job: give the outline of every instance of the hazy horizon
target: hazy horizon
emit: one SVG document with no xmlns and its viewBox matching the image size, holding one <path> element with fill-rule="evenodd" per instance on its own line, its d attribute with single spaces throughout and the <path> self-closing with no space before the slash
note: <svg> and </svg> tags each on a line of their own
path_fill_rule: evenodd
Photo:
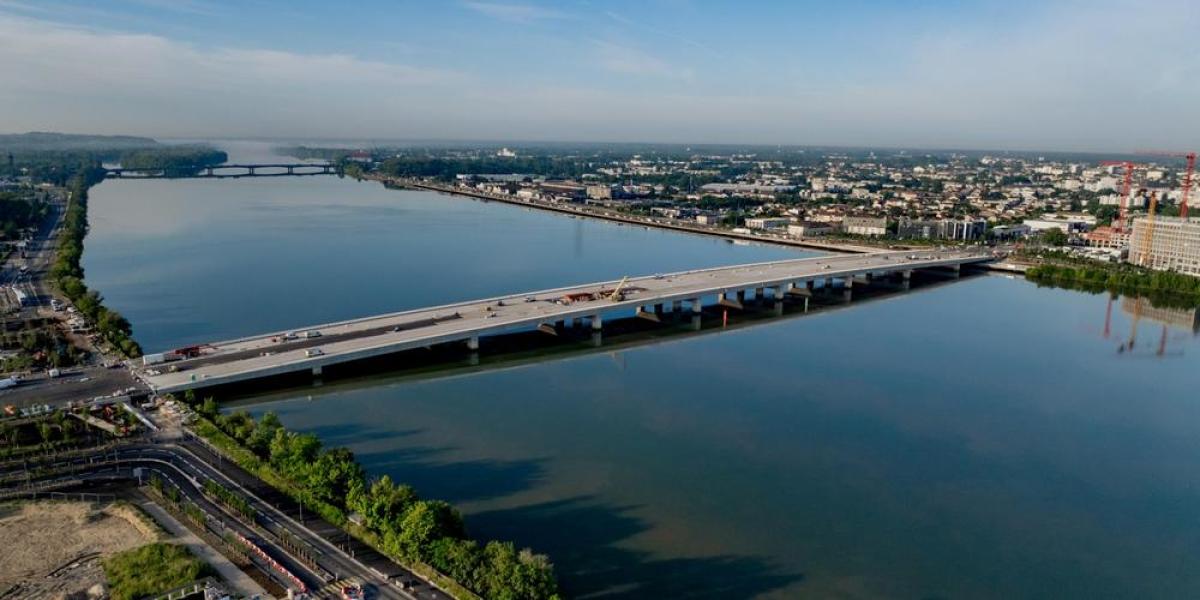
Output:
<svg viewBox="0 0 1200 600">
<path fill-rule="evenodd" d="M 156 138 L 427 141 L 434 142 L 673 144 L 1041 152 L 1127 152 L 1139 149 L 1190 149 L 1200 130 L 1193 101 L 1200 96 L 1200 59 L 1188 37 L 1200 24 L 1200 9 L 1182 0 L 1011 2 L 988 0 L 903 6 L 868 0 L 832 6 L 810 2 L 739 5 L 678 0 L 594 4 L 471 0 L 399 6 L 368 0 L 347 11 L 324 4 L 226 3 L 201 0 L 126 0 L 98 6 L 69 0 L 0 0 L 0 130 L 139 135 Z"/>
</svg>

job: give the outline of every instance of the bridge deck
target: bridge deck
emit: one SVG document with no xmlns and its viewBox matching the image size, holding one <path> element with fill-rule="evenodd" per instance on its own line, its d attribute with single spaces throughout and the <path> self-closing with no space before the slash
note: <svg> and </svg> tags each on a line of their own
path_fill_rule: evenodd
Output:
<svg viewBox="0 0 1200 600">
<path fill-rule="evenodd" d="M 958 251 L 907 251 L 796 259 L 691 271 L 629 279 L 622 302 L 602 299 L 561 304 L 556 302 L 566 294 L 612 290 L 618 282 L 612 281 L 458 303 L 296 329 L 300 339 L 286 339 L 288 331 L 213 343 L 201 357 L 171 363 L 179 370 L 171 373 L 162 365 L 135 368 L 139 377 L 160 393 L 238 382 L 368 358 L 410 349 L 533 328 L 545 323 L 599 315 L 677 301 L 684 301 L 754 288 L 779 286 L 811 280 L 987 262 L 991 257 L 977 253 Z M 303 338 L 305 331 L 320 331 L 320 337 Z M 320 356 L 306 356 L 309 348 L 320 348 Z"/>
</svg>

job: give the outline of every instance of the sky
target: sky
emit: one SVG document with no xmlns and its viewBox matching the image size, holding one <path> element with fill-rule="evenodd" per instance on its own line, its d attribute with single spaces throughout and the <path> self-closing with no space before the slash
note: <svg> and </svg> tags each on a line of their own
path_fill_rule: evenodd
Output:
<svg viewBox="0 0 1200 600">
<path fill-rule="evenodd" d="M 655 142 L 1122 151 L 1141 149 L 1190 150 L 1200 143 L 1200 3 L 1193 0 L 844 0 L 840 1 L 566 0 L 359 0 L 355 2 L 172 0 L 0 0 L 0 132 L 53 131 L 183 137 Z"/>
</svg>

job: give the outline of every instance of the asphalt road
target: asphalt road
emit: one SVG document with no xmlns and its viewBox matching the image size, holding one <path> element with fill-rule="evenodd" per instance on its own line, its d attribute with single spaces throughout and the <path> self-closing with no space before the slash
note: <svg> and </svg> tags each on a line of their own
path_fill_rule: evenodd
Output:
<svg viewBox="0 0 1200 600">
<path fill-rule="evenodd" d="M 306 341 L 306 345 L 320 345 L 321 352 L 310 356 L 306 348 L 281 346 L 278 333 L 212 343 L 204 357 L 172 363 L 177 373 L 157 365 L 153 371 L 139 368 L 137 376 L 161 392 L 173 392 L 316 368 L 434 344 L 457 341 L 564 320 L 708 296 L 721 292 L 779 285 L 808 279 L 841 278 L 863 273 L 906 270 L 991 260 L 975 252 L 929 250 L 818 257 L 698 270 L 628 279 L 621 301 L 595 298 L 562 304 L 555 301 L 567 294 L 612 291 L 618 282 L 604 282 L 459 303 L 302 328 L 321 332 L 320 342 Z"/>
<path fill-rule="evenodd" d="M 260 480 L 221 458 L 192 438 L 178 445 L 145 443 L 113 448 L 100 455 L 74 455 L 61 461 L 41 464 L 75 468 L 79 473 L 55 476 L 64 481 L 86 478 L 132 477 L 130 469 L 140 466 L 156 472 L 178 486 L 182 493 L 210 514 L 221 517 L 222 522 L 263 548 L 269 555 L 302 580 L 317 597 L 337 597 L 336 581 L 350 581 L 362 584 L 369 598 L 392 599 L 428 599 L 449 600 L 450 596 L 442 592 L 332 525 L 310 513 L 305 513 L 302 523 L 299 506 Z M 231 514 L 207 500 L 199 490 L 205 480 L 214 481 L 227 488 L 240 491 L 259 515 L 258 524 L 271 535 L 264 535 L 238 522 Z M 285 535 L 305 549 L 317 566 L 295 559 L 279 542 Z M 0 470 L 0 477 L 21 471 L 21 466 L 10 465 Z M 113 473 L 113 460 L 119 460 L 120 473 Z M 408 582 L 411 589 L 400 589 L 395 582 Z"/>
</svg>

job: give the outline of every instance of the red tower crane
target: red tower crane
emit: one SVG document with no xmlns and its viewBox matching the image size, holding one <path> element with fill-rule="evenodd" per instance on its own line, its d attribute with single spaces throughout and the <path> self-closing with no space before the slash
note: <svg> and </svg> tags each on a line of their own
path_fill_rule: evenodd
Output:
<svg viewBox="0 0 1200 600">
<path fill-rule="evenodd" d="M 1124 170 L 1124 178 L 1121 190 L 1119 202 L 1119 211 L 1118 218 L 1113 225 L 1113 229 L 1117 232 L 1123 232 L 1125 227 L 1126 219 L 1126 210 L 1132 188 L 1133 178 L 1135 163 L 1130 161 L 1104 160 L 1099 163 L 1104 166 L 1122 166 Z"/>
<path fill-rule="evenodd" d="M 1146 151 L 1139 151 L 1138 154 L 1174 157 L 1182 158 L 1186 159 L 1186 167 L 1184 177 L 1182 184 L 1182 195 L 1180 205 L 1180 216 L 1186 219 L 1188 211 L 1188 205 L 1195 169 L 1197 152 Z"/>
</svg>

